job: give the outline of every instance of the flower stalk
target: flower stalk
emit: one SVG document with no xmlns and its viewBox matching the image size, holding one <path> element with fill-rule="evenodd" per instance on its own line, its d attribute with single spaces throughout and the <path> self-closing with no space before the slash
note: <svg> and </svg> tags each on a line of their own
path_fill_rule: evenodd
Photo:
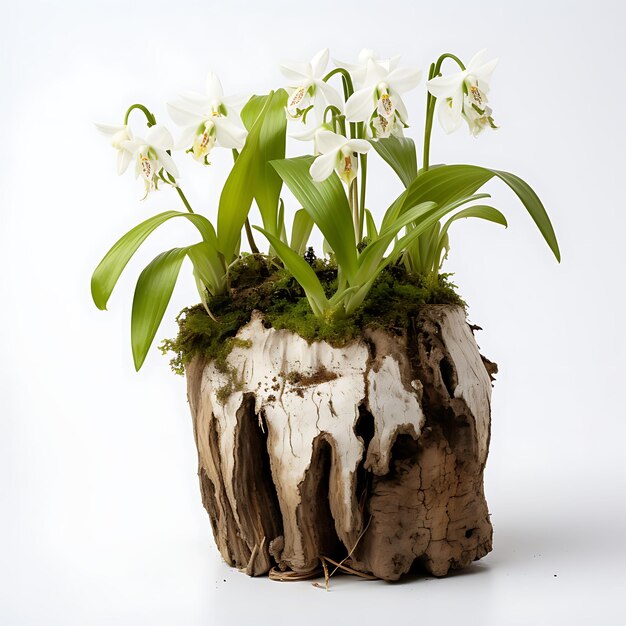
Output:
<svg viewBox="0 0 626 626">
<path fill-rule="evenodd" d="M 422 166 L 424 171 L 428 171 L 429 167 L 430 153 L 430 145 L 435 106 L 437 98 L 427 90 L 426 111 L 426 118 L 424 135 L 423 156 Z M 441 68 L 444 61 L 448 58 L 456 62 L 462 72 L 466 69 L 461 60 L 456 56 L 450 53 L 444 53 L 439 58 L 436 63 L 431 64 L 429 71 L 428 82 L 436 77 L 441 76 Z"/>
</svg>

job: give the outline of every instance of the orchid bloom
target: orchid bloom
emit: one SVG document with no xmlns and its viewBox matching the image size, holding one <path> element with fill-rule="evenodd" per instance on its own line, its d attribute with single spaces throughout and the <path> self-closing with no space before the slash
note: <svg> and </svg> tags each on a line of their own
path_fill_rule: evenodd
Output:
<svg viewBox="0 0 626 626">
<path fill-rule="evenodd" d="M 181 95 L 179 100 L 168 104 L 168 110 L 171 117 L 176 124 L 185 127 L 180 140 L 177 145 L 188 149 L 197 161 L 208 163 L 207 156 L 215 145 L 227 148 L 242 149 L 247 133 L 234 106 L 239 102 L 239 98 L 224 96 L 222 86 L 217 76 L 212 72 L 207 75 L 205 94 L 190 92 Z"/>
<path fill-rule="evenodd" d="M 122 175 L 127 169 L 133 157 L 133 153 L 125 147 L 124 143 L 132 139 L 132 133 L 127 125 L 110 125 L 95 123 L 96 127 L 101 133 L 109 138 L 112 146 L 117 152 L 117 170 L 119 175 Z"/>
<path fill-rule="evenodd" d="M 339 67 L 344 68 L 349 71 L 353 79 L 355 86 L 360 87 L 364 84 L 367 72 L 368 61 L 371 60 L 382 66 L 388 73 L 397 67 L 400 57 L 399 55 L 386 59 L 380 59 L 375 51 L 368 48 L 363 48 L 358 55 L 358 63 L 354 64 L 339 61 L 335 60 L 335 64 Z"/>
<path fill-rule="evenodd" d="M 421 73 L 418 69 L 396 68 L 390 71 L 381 63 L 370 58 L 367 63 L 367 69 L 363 87 L 350 96 L 345 106 L 346 120 L 353 122 L 366 122 L 368 131 L 373 137 L 388 137 L 393 134 L 401 137 L 403 128 L 407 125 L 408 113 L 401 94 L 413 89 L 419 82 L 421 78 Z"/>
<path fill-rule="evenodd" d="M 307 108 L 312 104 L 316 118 L 322 118 L 326 107 L 331 105 L 341 109 L 343 101 L 337 91 L 323 80 L 329 59 L 329 52 L 327 48 L 320 51 L 307 63 L 300 62 L 284 63 L 280 66 L 281 71 L 285 77 L 294 83 L 289 88 L 289 97 L 286 108 L 288 117 L 292 119 L 299 119 Z"/>
<path fill-rule="evenodd" d="M 136 178 L 141 176 L 145 185 L 145 197 L 154 189 L 158 188 L 158 176 L 162 169 L 175 178 L 179 176 L 178 170 L 173 160 L 167 151 L 172 149 L 174 145 L 172 135 L 163 125 L 154 125 L 148 129 L 145 139 L 139 137 L 122 142 L 123 148 L 131 153 L 136 159 Z"/>
<path fill-rule="evenodd" d="M 318 183 L 328 178 L 335 169 L 340 177 L 348 186 L 357 177 L 358 161 L 355 153 L 365 154 L 371 147 L 370 143 L 362 139 L 350 139 L 328 130 L 320 130 L 315 134 L 316 147 L 320 154 L 311 165 L 310 172 L 312 179 Z"/>
<path fill-rule="evenodd" d="M 427 87 L 430 93 L 440 100 L 438 115 L 441 125 L 448 134 L 454 131 L 461 125 L 461 120 L 465 119 L 469 126 L 471 133 L 475 136 L 481 132 L 485 127 L 497 128 L 492 117 L 492 110 L 487 104 L 487 95 L 491 76 L 498 62 L 497 58 L 487 62 L 483 61 L 486 50 L 481 50 L 471 59 L 465 70 L 450 75 L 435 77 L 427 82 Z"/>
</svg>

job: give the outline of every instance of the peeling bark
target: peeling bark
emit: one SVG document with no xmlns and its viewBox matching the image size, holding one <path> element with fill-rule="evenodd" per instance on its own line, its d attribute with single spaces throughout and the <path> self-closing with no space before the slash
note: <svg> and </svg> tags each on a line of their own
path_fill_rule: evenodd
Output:
<svg viewBox="0 0 626 626">
<path fill-rule="evenodd" d="M 308 343 L 294 333 L 265 327 L 260 312 L 236 335 L 250 347 L 235 347 L 220 372 L 215 363 L 196 358 L 187 368 L 188 392 L 198 450 L 202 499 L 210 518 L 218 548 L 226 562 L 253 575 L 265 574 L 272 566 L 304 574 L 318 568 L 320 555 L 342 560 L 350 552 L 350 567 L 392 581 L 417 565 L 440 577 L 487 554 L 491 549 L 492 530 L 483 490 L 483 474 L 489 445 L 491 380 L 498 367 L 481 356 L 461 307 L 434 305 L 423 308 L 411 331 L 398 336 L 382 330 L 365 330 L 361 339 L 339 349 L 322 342 Z"/>
</svg>

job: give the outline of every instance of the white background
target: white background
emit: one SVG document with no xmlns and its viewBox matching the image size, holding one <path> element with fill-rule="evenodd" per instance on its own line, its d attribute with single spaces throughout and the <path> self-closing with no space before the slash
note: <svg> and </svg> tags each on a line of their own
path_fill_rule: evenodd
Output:
<svg viewBox="0 0 626 626">
<path fill-rule="evenodd" d="M 379 623 L 553 624 L 626 624 L 623 602 L 626 548 L 623 269 L 625 150 L 624 12 L 619 2 L 410 1 L 378 2 L 190 2 L 2 2 L 0 29 L 0 269 L 0 388 L 0 625 L 151 625 Z M 193 227 L 171 223 L 154 235 L 127 268 L 104 314 L 90 301 L 89 278 L 99 259 L 119 235 L 157 211 L 181 207 L 171 189 L 140 203 L 140 182 L 115 175 L 114 155 L 91 122 L 118 123 L 130 102 L 145 102 L 166 122 L 164 103 L 182 90 L 201 90 L 207 69 L 217 71 L 229 93 L 263 93 L 284 83 L 276 66 L 282 60 L 305 60 L 325 45 L 339 59 L 353 59 L 362 47 L 374 47 L 384 56 L 401 53 L 405 64 L 425 67 L 444 50 L 466 59 L 483 46 L 501 58 L 490 96 L 500 130 L 473 140 L 464 130 L 450 137 L 434 130 L 432 160 L 488 165 L 518 173 L 533 185 L 550 211 L 564 258 L 559 266 L 515 197 L 501 185 L 490 185 L 496 203 L 510 219 L 508 231 L 491 224 L 463 222 L 455 227 L 448 266 L 470 306 L 470 319 L 486 329 L 478 335 L 481 349 L 502 368 L 494 390 L 492 449 L 486 473 L 486 490 L 495 530 L 493 553 L 461 574 L 441 580 L 420 577 L 393 585 L 338 577 L 328 594 L 305 583 L 287 585 L 251 579 L 224 566 L 215 548 L 197 487 L 195 451 L 183 380 L 170 374 L 166 360 L 153 348 L 141 373 L 134 373 L 129 342 L 130 305 L 137 273 L 158 251 L 196 241 Z M 184 158 L 182 183 L 195 207 L 212 216 L 229 154 L 216 152 L 212 172 L 201 172 Z M 401 186 L 381 164 L 373 166 L 368 203 L 378 216 Z M 173 336 L 176 311 L 197 299 L 186 267 L 158 337 Z M 420 143 L 425 94 L 423 83 L 407 99 L 412 117 L 411 135 Z"/>
</svg>

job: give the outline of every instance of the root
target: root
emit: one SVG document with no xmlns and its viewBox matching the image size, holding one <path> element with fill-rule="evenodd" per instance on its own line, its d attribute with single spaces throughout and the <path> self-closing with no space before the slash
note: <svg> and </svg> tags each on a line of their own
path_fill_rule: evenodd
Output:
<svg viewBox="0 0 626 626">
<path fill-rule="evenodd" d="M 299 573 L 289 570 L 285 571 L 281 571 L 274 566 L 269 572 L 268 576 L 272 580 L 282 582 L 294 582 L 313 579 L 311 578 L 319 578 L 323 571 L 319 568 L 303 573 Z"/>
</svg>

